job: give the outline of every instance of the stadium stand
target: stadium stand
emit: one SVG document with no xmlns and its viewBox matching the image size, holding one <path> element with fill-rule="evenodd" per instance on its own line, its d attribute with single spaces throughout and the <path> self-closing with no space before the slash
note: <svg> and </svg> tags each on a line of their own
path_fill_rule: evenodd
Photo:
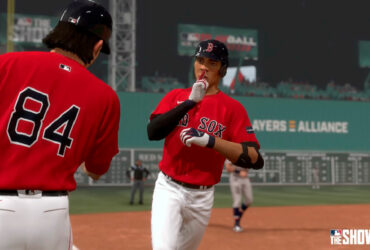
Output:
<svg viewBox="0 0 370 250">
<path fill-rule="evenodd" d="M 340 85 L 332 81 L 328 83 L 324 89 L 320 89 L 316 85 L 306 82 L 296 82 L 289 80 L 279 82 L 275 87 L 266 82 L 250 82 L 246 80 L 237 83 L 231 88 L 227 86 L 220 86 L 220 88 L 224 93 L 232 95 L 260 97 L 283 98 L 305 99 L 326 100 L 337 100 L 358 101 L 362 101 L 366 102 L 370 101 L 370 77 L 364 82 L 364 90 L 361 91 L 349 83 L 342 85 Z M 141 84 L 142 91 L 149 92 L 166 93 L 173 89 L 186 87 L 186 84 L 181 83 L 179 80 L 173 77 L 146 76 L 142 77 Z"/>
<path fill-rule="evenodd" d="M 174 89 L 179 88 L 183 88 L 186 86 L 185 85 L 179 82 L 176 78 L 170 77 L 149 76 L 144 76 L 143 78 L 142 76 L 141 86 L 143 91 L 152 92 L 166 93 Z"/>
</svg>

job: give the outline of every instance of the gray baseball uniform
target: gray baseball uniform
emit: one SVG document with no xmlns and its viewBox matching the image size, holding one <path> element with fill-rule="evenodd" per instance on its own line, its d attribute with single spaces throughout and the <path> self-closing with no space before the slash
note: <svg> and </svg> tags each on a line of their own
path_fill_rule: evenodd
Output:
<svg viewBox="0 0 370 250">
<path fill-rule="evenodd" d="M 320 188 L 319 181 L 320 181 L 319 178 L 319 169 L 317 165 L 315 165 L 312 169 L 312 189 L 318 189 Z"/>
<path fill-rule="evenodd" d="M 240 226 L 240 221 L 243 214 L 246 210 L 253 202 L 253 197 L 252 186 L 248 176 L 248 169 L 242 168 L 237 166 L 233 164 L 228 160 L 226 160 L 225 163 L 227 171 L 230 173 L 229 179 L 231 194 L 232 192 L 233 204 L 233 213 L 235 221 L 234 227 L 234 231 L 240 232 L 243 230 Z"/>
</svg>

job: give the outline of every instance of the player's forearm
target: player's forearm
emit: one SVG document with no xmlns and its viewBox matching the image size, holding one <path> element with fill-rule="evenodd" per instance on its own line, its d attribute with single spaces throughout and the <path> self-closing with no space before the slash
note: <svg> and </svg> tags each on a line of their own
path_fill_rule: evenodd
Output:
<svg viewBox="0 0 370 250">
<path fill-rule="evenodd" d="M 232 142 L 216 137 L 190 127 L 182 130 L 180 134 L 180 139 L 186 146 L 190 147 L 194 144 L 202 147 L 206 147 L 211 148 L 217 151 L 223 155 L 228 159 L 234 164 L 244 168 L 248 168 L 259 169 L 263 167 L 264 163 L 263 159 L 261 155 L 258 150 L 259 146 L 256 142 L 248 142 L 236 143 Z"/>
<path fill-rule="evenodd" d="M 173 109 L 163 114 L 157 116 L 153 118 L 147 126 L 147 131 L 149 140 L 160 140 L 164 138 L 177 126 L 179 122 L 190 109 L 194 107 L 196 103 L 190 100 L 187 100 L 182 103 Z"/>
<path fill-rule="evenodd" d="M 242 153 L 243 153 L 243 149 L 241 144 L 228 141 L 217 137 L 215 141 L 214 150 L 218 151 L 220 153 L 228 159 L 233 163 L 237 162 L 237 161 Z M 251 160 L 253 164 L 257 161 L 258 155 L 254 147 L 248 147 L 248 155 Z"/>
</svg>

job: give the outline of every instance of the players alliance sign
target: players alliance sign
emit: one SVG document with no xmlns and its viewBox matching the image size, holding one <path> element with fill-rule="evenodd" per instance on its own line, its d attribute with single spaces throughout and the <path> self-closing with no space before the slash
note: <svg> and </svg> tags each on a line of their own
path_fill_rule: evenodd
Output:
<svg viewBox="0 0 370 250">
<path fill-rule="evenodd" d="M 260 119 L 254 119 L 253 122 L 253 127 L 255 131 L 268 132 L 287 132 L 310 133 L 328 133 L 345 134 L 349 133 L 348 126 L 349 128 L 349 121 L 317 121 L 297 120 L 299 121 L 293 120 L 282 120 Z"/>
<path fill-rule="evenodd" d="M 367 132 L 370 125 L 370 103 L 366 102 L 352 102 L 348 101 L 344 102 L 323 100 L 301 100 L 277 98 L 264 98 L 242 97 L 238 96 L 234 97 L 245 106 L 248 112 L 254 130 L 263 149 L 276 150 L 306 150 L 329 151 L 336 151 L 369 152 L 370 148 L 370 133 Z"/>
</svg>

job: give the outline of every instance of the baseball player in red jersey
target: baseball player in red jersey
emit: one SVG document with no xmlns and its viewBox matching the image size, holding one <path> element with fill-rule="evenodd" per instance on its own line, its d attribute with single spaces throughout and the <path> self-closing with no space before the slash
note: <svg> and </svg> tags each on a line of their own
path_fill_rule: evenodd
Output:
<svg viewBox="0 0 370 250">
<path fill-rule="evenodd" d="M 113 156 L 118 152 L 118 131 L 120 115 L 120 104 L 116 93 L 106 84 L 90 73 L 86 68 L 94 62 L 100 52 L 109 53 L 108 41 L 111 33 L 112 21 L 110 14 L 101 6 L 91 1 L 74 1 L 66 8 L 57 25 L 43 41 L 52 52 L 17 52 L 0 55 L 0 216 L 0 249 L 15 250 L 66 250 L 72 248 L 72 234 L 70 226 L 68 192 L 76 188 L 74 173 L 83 162 L 87 174 L 96 179 L 107 171 Z"/>
<path fill-rule="evenodd" d="M 189 89 L 176 89 L 170 92 L 161 100 L 156 109 L 152 112 L 148 126 L 148 136 L 150 140 L 160 140 L 165 138 L 162 162 L 158 165 L 161 171 L 156 182 L 153 196 L 152 211 L 152 245 L 155 250 L 162 249 L 196 249 L 199 245 L 209 220 L 214 197 L 214 185 L 219 182 L 225 158 L 241 167 L 259 169 L 263 167 L 263 160 L 258 150 L 260 146 L 254 133 L 246 111 L 240 103 L 225 94 L 218 89 L 218 85 L 226 72 L 228 64 L 228 51 L 224 44 L 216 40 L 201 41 L 195 52 L 194 73 L 198 80 Z"/>
</svg>

